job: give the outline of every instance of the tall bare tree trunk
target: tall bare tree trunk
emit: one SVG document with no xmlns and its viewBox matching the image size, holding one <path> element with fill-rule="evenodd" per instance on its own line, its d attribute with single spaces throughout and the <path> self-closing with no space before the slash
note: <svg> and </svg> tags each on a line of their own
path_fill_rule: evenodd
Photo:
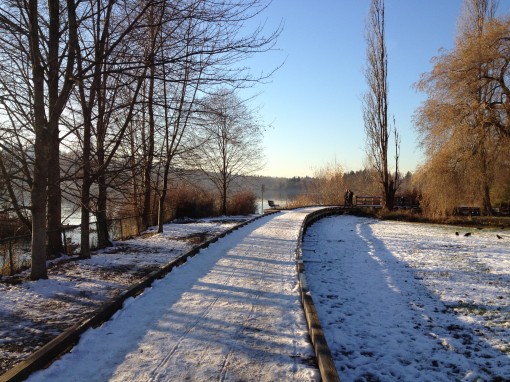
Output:
<svg viewBox="0 0 510 382">
<path fill-rule="evenodd" d="M 138 185 L 139 177 L 139 173 L 137 172 L 136 147 L 136 137 L 135 130 L 132 122 L 129 125 L 129 134 L 130 154 L 129 165 L 131 173 L 132 200 L 133 204 L 133 209 L 137 216 L 141 216 L 142 210 L 140 204 L 139 183 Z"/>
<path fill-rule="evenodd" d="M 157 232 L 162 233 L 164 229 L 163 227 L 165 222 L 165 201 L 168 189 L 168 179 L 170 167 L 173 155 L 170 151 L 171 146 L 169 140 L 170 140 L 169 136 L 170 134 L 169 130 L 171 124 L 169 116 L 169 103 L 167 86 L 165 77 L 166 73 L 164 64 L 162 68 L 163 78 L 163 92 L 164 106 L 165 128 L 164 144 L 165 152 L 165 158 L 162 189 L 158 202 L 158 228 Z M 179 124 L 180 113 L 176 123 Z M 172 138 L 175 139 L 175 133 Z M 185 84 L 183 84 L 184 89 Z"/>
<path fill-rule="evenodd" d="M 49 29 L 48 68 L 48 108 L 49 112 L 48 121 L 49 146 L 48 157 L 48 234 L 47 252 L 49 256 L 57 256 L 64 252 L 61 236 L 61 200 L 60 175 L 60 149 L 59 130 L 58 126 L 61 113 L 59 109 L 59 82 L 60 74 L 59 70 L 60 24 L 60 5 L 58 1 L 48 1 L 50 18 Z"/>
<path fill-rule="evenodd" d="M 149 141 L 148 149 L 146 153 L 146 158 L 144 172 L 144 180 L 143 209 L 142 218 L 144 227 L 146 228 L 151 225 L 153 220 L 152 217 L 151 199 L 152 195 L 152 175 L 154 152 L 154 125 L 149 122 L 149 134 L 147 138 Z"/>
<path fill-rule="evenodd" d="M 50 141 L 48 175 L 48 241 L 47 252 L 50 257 L 58 256 L 64 252 L 61 231 L 62 201 L 61 190 L 60 167 L 58 136 L 58 128 L 50 129 Z"/>
<path fill-rule="evenodd" d="M 106 116 L 106 105 L 107 83 L 108 76 L 105 72 L 98 94 L 98 105 L 100 110 L 96 130 L 97 128 L 97 146 L 96 150 L 97 154 L 97 165 L 99 173 L 97 177 L 98 192 L 98 196 L 96 208 L 96 218 L 97 244 L 98 248 L 104 248 L 112 245 L 109 236 L 107 220 L 107 205 L 108 189 L 106 181 L 105 169 L 106 165 L 105 161 L 106 157 L 105 149 L 107 126 L 109 120 Z"/>
<path fill-rule="evenodd" d="M 80 254 L 79 257 L 83 259 L 91 258 L 90 249 L 90 189 L 92 185 L 91 162 L 91 118 L 87 108 L 83 108 L 84 115 L 83 138 L 82 159 L 82 177 L 81 196 L 80 200 L 81 208 Z M 85 102 L 84 98 L 82 102 Z"/>
<path fill-rule="evenodd" d="M 482 139 L 481 147 L 479 148 L 478 159 L 477 163 L 479 167 L 480 174 L 480 178 L 479 180 L 481 193 L 480 202 L 482 209 L 482 214 L 490 216 L 493 215 L 491 198 L 490 191 L 492 187 L 493 183 L 493 176 L 494 168 L 489 161 L 490 156 L 485 147 L 482 147 L 487 143 Z"/>
<path fill-rule="evenodd" d="M 143 215 L 143 223 L 145 228 L 153 224 L 153 217 L 151 205 L 151 197 L 153 193 L 152 186 L 152 176 L 155 141 L 155 127 L 154 104 L 153 100 L 154 96 L 155 69 L 154 60 L 154 55 L 151 54 L 149 82 L 148 101 L 148 107 L 149 129 L 147 139 L 148 143 L 146 155 L 146 159 L 144 173 L 144 192 Z"/>
<path fill-rule="evenodd" d="M 227 194 L 228 190 L 227 179 L 225 171 L 224 170 L 222 175 L 223 177 L 222 181 L 221 196 L 221 211 L 222 215 L 227 215 Z"/>
<path fill-rule="evenodd" d="M 107 206 L 107 187 L 105 177 L 102 173 L 98 178 L 98 197 L 96 217 L 97 224 L 97 242 L 98 248 L 104 248 L 112 245 L 112 242 L 110 240 L 108 229 Z"/>
<path fill-rule="evenodd" d="M 38 0 L 29 0 L 29 21 L 30 29 L 29 33 L 32 70 L 34 113 L 34 129 L 35 133 L 34 152 L 35 158 L 33 179 L 33 183 L 31 191 L 32 211 L 32 241 L 31 245 L 32 257 L 32 264 L 30 278 L 33 280 L 47 278 L 46 257 L 46 217 L 47 195 L 48 165 L 48 131 L 45 118 L 44 81 L 44 71 L 41 60 L 38 12 Z"/>
</svg>

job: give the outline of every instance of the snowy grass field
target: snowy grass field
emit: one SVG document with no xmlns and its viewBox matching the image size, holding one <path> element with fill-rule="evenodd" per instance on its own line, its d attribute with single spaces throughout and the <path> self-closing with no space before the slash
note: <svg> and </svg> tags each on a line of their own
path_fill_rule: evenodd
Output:
<svg viewBox="0 0 510 382">
<path fill-rule="evenodd" d="M 337 216 L 319 220 L 308 229 L 303 242 L 303 257 L 312 295 L 341 379 L 347 381 L 510 381 L 510 235 L 508 231 L 382 221 L 351 216 Z"/>
</svg>

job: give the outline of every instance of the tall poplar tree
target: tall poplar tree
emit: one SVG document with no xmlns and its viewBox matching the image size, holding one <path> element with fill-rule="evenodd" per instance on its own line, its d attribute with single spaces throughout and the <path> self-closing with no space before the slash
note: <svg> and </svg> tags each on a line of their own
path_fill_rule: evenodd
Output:
<svg viewBox="0 0 510 382">
<path fill-rule="evenodd" d="M 385 13 L 384 0 L 372 0 L 366 27 L 367 59 L 365 73 L 368 89 L 362 98 L 363 106 L 363 114 L 366 138 L 366 150 L 369 161 L 376 172 L 378 182 L 381 184 L 385 208 L 389 210 L 393 208 L 395 194 L 400 184 L 400 178 L 398 166 L 399 156 L 399 137 L 395 125 L 391 126 L 388 116 L 388 60 L 385 39 Z M 395 142 L 395 166 L 392 173 L 390 169 L 389 156 L 388 152 L 390 147 L 392 132 Z"/>
</svg>

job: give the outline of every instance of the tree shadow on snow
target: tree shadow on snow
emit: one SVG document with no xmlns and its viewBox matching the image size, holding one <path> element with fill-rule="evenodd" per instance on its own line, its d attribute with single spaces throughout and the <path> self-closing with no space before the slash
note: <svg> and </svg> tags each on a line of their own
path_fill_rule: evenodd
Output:
<svg viewBox="0 0 510 382">
<path fill-rule="evenodd" d="M 378 375 L 382 378 L 446 378 L 461 379 L 473 373 L 484 378 L 497 378 L 509 372 L 508 366 L 501 368 L 502 362 L 508 364 L 508 355 L 490 346 L 483 336 L 484 329 L 482 325 L 462 319 L 451 306 L 446 306 L 427 284 L 421 274 L 393 254 L 373 232 L 370 225 L 375 220 L 353 217 L 330 217 L 317 222 L 308 230 L 304 247 L 305 266 L 314 299 L 341 377 L 368 379 Z M 490 309 L 508 310 L 508 306 L 491 306 Z"/>
<path fill-rule="evenodd" d="M 295 266 L 286 250 L 278 254 L 278 247 L 285 248 L 293 239 L 274 237 L 271 230 L 256 231 L 276 217 L 264 217 L 212 244 L 182 266 L 173 270 L 164 279 L 158 280 L 140 296 L 127 300 L 123 308 L 99 328 L 87 331 L 73 351 L 54 364 L 44 373 L 36 373 L 34 380 L 70 380 L 75 376 L 81 380 L 108 380 L 112 378 L 128 378 L 134 373 L 142 374 L 144 380 L 158 379 L 167 374 L 176 380 L 181 377 L 195 380 L 228 376 L 235 379 L 258 379 L 257 373 L 262 373 L 265 368 L 285 367 L 294 370 L 310 366 L 311 348 L 306 342 L 307 333 L 298 331 L 305 326 L 295 322 L 294 312 L 302 313 L 298 295 L 294 288 L 296 283 L 295 274 L 286 277 L 281 271 L 285 267 L 294 270 Z M 284 220 L 275 224 L 290 229 L 294 226 Z"/>
</svg>

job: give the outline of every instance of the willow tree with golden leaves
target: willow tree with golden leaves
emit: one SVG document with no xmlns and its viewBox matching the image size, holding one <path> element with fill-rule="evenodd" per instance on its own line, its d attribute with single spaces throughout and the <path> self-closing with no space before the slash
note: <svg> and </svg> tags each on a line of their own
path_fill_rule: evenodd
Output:
<svg viewBox="0 0 510 382">
<path fill-rule="evenodd" d="M 432 71 L 423 75 L 417 87 L 429 96 L 416 113 L 416 122 L 426 156 L 426 162 L 419 172 L 425 205 L 434 215 L 449 215 L 458 204 L 479 205 L 485 214 L 491 214 L 493 192 L 498 173 L 505 170 L 508 157 L 510 98 L 508 67 L 510 63 L 510 20 L 506 18 L 495 18 L 495 3 L 489 0 L 466 0 L 455 47 L 434 59 L 434 67 Z"/>
</svg>

